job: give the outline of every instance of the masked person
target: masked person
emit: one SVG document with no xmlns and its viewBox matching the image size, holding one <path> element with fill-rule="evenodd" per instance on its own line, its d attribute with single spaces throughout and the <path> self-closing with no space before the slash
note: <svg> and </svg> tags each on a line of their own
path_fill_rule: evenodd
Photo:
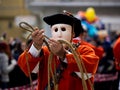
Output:
<svg viewBox="0 0 120 90">
<path fill-rule="evenodd" d="M 50 51 L 44 44 L 43 46 L 44 34 L 44 30 L 39 30 L 37 27 L 36 29 L 32 34 L 33 43 L 29 49 L 24 51 L 20 56 L 18 62 L 19 65 L 26 75 L 29 76 L 29 73 L 27 65 L 26 54 L 28 58 L 28 62 L 30 67 L 30 71 L 33 72 L 38 72 L 38 90 L 48 90 L 48 58 L 51 50 L 51 52 L 54 54 L 53 60 L 54 58 L 55 64 L 51 63 L 53 68 L 56 63 L 56 73 L 58 70 L 58 72 L 60 76 L 58 83 L 58 90 L 83 90 L 82 80 L 81 77 L 81 73 L 74 58 L 74 55 L 72 54 L 70 49 L 65 44 L 61 44 L 58 40 L 65 40 L 69 42 L 72 42 L 73 37 L 78 37 L 82 32 L 83 34 L 83 28 L 82 28 L 80 20 L 70 15 L 63 13 L 65 14 L 56 14 L 49 16 L 44 17 L 43 19 L 47 24 L 51 26 L 51 30 L 52 38 L 51 37 L 48 41 L 50 49 Z M 79 44 L 77 44 L 77 49 L 80 54 L 81 57 L 87 72 L 88 75 L 89 73 L 89 77 L 84 81 L 86 81 L 88 90 L 92 90 L 88 81 L 89 78 L 92 82 L 93 84 L 94 75 L 96 72 L 99 60 L 98 56 L 97 56 L 92 48 L 86 45 L 82 45 L 82 43 Z M 54 90 L 53 85 L 51 85 L 52 90 Z M 62 68 L 58 68 L 61 64 Z"/>
</svg>

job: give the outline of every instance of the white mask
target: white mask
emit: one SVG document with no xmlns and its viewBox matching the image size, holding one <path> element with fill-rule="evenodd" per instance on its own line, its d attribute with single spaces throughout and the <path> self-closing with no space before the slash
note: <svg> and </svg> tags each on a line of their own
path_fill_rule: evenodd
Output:
<svg viewBox="0 0 120 90">
<path fill-rule="evenodd" d="M 70 42 L 72 37 L 72 26 L 67 24 L 56 24 L 51 27 L 52 38 L 56 39 L 57 40 L 61 39 L 66 40 Z"/>
</svg>

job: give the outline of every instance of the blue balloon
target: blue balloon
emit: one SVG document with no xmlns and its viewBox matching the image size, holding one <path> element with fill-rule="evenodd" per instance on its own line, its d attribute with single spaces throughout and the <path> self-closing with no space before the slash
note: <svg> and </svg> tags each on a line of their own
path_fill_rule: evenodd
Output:
<svg viewBox="0 0 120 90">
<path fill-rule="evenodd" d="M 97 32 L 98 32 L 97 28 L 85 21 L 82 21 L 82 25 L 85 25 L 86 28 L 89 36 L 93 38 L 93 37 L 97 36 Z"/>
</svg>

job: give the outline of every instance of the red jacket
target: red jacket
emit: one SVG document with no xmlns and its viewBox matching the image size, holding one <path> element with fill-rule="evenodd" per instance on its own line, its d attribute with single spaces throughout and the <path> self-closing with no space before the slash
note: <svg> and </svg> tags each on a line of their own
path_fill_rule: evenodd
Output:
<svg viewBox="0 0 120 90">
<path fill-rule="evenodd" d="M 28 77 L 29 73 L 28 75 L 28 69 L 26 59 L 26 57 L 28 57 L 28 61 L 30 66 L 30 70 L 31 72 L 39 61 L 40 63 L 39 71 L 38 82 L 38 90 L 44 90 L 48 82 L 48 57 L 50 53 L 47 47 L 42 47 L 43 53 L 41 56 L 36 58 L 34 57 L 29 53 L 26 52 L 28 51 L 24 51 L 20 56 L 18 62 L 19 65 L 23 71 Z M 63 73 L 62 72 L 62 77 L 59 82 L 58 90 L 83 90 L 83 88 L 81 78 L 74 76 L 72 76 L 72 72 L 79 72 L 79 70 L 76 62 L 73 57 L 73 54 L 66 54 L 67 64 L 67 69 L 66 67 Z M 99 60 L 98 56 L 96 56 L 94 50 L 88 46 L 87 45 L 83 45 L 81 44 L 77 49 L 80 53 L 84 64 L 88 73 L 91 73 L 93 76 L 93 77 L 89 79 L 92 80 L 92 84 L 93 83 L 94 75 L 96 72 Z M 56 64 L 57 66 L 60 62 L 56 56 L 54 58 L 55 62 L 56 60 Z M 88 90 L 91 90 L 90 85 L 89 86 L 88 80 L 86 80 L 87 84 Z M 52 65 L 54 66 L 53 63 Z"/>
</svg>

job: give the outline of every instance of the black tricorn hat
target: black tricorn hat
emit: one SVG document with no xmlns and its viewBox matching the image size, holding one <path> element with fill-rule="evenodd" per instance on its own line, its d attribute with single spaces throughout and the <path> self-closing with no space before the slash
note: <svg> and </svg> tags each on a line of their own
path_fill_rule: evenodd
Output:
<svg viewBox="0 0 120 90">
<path fill-rule="evenodd" d="M 55 14 L 53 15 L 44 17 L 43 19 L 47 24 L 51 26 L 55 24 L 66 24 L 71 25 L 74 31 L 75 35 L 75 37 L 79 37 L 77 36 L 81 35 L 79 34 L 83 32 L 83 27 L 82 29 L 81 21 L 73 16 L 66 14 Z"/>
</svg>

